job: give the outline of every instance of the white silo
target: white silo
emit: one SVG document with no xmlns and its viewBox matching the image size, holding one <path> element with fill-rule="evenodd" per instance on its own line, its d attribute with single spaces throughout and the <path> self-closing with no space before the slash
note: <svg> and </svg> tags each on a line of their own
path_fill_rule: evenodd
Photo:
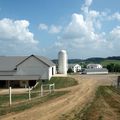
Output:
<svg viewBox="0 0 120 120">
<path fill-rule="evenodd" d="M 58 72 L 61 74 L 67 74 L 67 68 L 68 70 L 67 66 L 68 68 L 67 57 L 67 52 L 65 50 L 61 50 L 58 54 Z"/>
</svg>

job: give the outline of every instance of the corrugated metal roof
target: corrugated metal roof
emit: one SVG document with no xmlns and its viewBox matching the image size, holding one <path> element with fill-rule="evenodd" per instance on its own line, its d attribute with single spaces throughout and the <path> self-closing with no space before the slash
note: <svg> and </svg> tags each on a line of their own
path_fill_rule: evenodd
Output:
<svg viewBox="0 0 120 120">
<path fill-rule="evenodd" d="M 10 71 L 15 69 L 16 65 L 23 61 L 23 60 L 27 58 L 27 56 L 0 56 L 0 71 Z"/>
<path fill-rule="evenodd" d="M 15 76 L 0 76 L 0 80 L 39 80 L 40 78 L 40 76 L 30 75 L 15 75 L 17 76 L 13 75 Z"/>
<path fill-rule="evenodd" d="M 109 71 L 105 68 L 99 68 L 97 69 L 85 69 L 84 73 L 85 72 L 107 72 Z"/>
<path fill-rule="evenodd" d="M 17 65 L 29 57 L 31 56 L 0 56 L 0 71 L 11 71 L 15 69 L 16 68 L 16 64 Z M 41 61 L 46 64 L 50 66 L 55 66 L 55 64 L 50 60 L 42 56 L 34 56 L 36 57 Z"/>
<path fill-rule="evenodd" d="M 49 59 L 45 57 L 41 56 L 35 56 L 38 58 L 42 61 L 50 66 L 55 66 L 55 64 Z"/>
<path fill-rule="evenodd" d="M 15 71 L 0 71 L 0 76 L 11 75 L 13 75 L 17 72 Z"/>
</svg>

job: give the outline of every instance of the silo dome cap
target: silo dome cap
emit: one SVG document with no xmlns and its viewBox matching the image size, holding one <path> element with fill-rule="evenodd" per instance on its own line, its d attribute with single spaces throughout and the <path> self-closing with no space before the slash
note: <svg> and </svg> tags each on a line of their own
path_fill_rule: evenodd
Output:
<svg viewBox="0 0 120 120">
<path fill-rule="evenodd" d="M 66 50 L 62 50 L 59 52 L 66 52 Z"/>
</svg>

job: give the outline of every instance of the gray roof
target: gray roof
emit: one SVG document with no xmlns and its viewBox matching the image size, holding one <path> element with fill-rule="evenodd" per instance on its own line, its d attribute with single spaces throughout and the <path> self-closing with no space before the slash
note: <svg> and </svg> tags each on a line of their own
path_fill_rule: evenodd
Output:
<svg viewBox="0 0 120 120">
<path fill-rule="evenodd" d="M 29 57 L 33 56 L 39 59 L 40 61 L 49 66 L 55 66 L 55 64 L 50 60 L 42 56 L 38 56 L 33 55 L 29 56 L 0 56 L 0 71 L 14 71 L 14 69 L 15 69 L 17 65 L 21 63 Z"/>
<path fill-rule="evenodd" d="M 95 69 L 85 69 L 84 73 L 85 72 L 107 72 L 109 71 L 105 68 L 97 68 Z"/>
<path fill-rule="evenodd" d="M 42 61 L 50 66 L 55 66 L 55 64 L 49 59 L 45 57 L 41 56 L 35 56 L 38 58 Z"/>
<path fill-rule="evenodd" d="M 10 71 L 15 69 L 17 64 L 18 64 L 23 61 L 23 60 L 27 58 L 27 56 L 0 56 L 0 71 Z"/>
<path fill-rule="evenodd" d="M 13 75 L 15 76 L 9 75 L 11 76 L 0 76 L 0 80 L 39 80 L 40 78 L 40 76 L 34 75 Z"/>
</svg>

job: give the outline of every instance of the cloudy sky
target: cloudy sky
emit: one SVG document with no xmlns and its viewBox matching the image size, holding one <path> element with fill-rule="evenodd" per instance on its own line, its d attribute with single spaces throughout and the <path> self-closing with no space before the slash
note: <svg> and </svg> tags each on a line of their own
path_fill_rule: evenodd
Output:
<svg viewBox="0 0 120 120">
<path fill-rule="evenodd" d="M 91 57 L 99 57 L 116 56 L 120 56 L 120 0 L 0 0 L 0 55 L 27 55 L 34 54 L 46 56 L 50 58 L 57 58 L 57 54 L 59 50 L 64 49 L 68 51 L 69 58 L 82 58 L 80 59 Z"/>
</svg>

